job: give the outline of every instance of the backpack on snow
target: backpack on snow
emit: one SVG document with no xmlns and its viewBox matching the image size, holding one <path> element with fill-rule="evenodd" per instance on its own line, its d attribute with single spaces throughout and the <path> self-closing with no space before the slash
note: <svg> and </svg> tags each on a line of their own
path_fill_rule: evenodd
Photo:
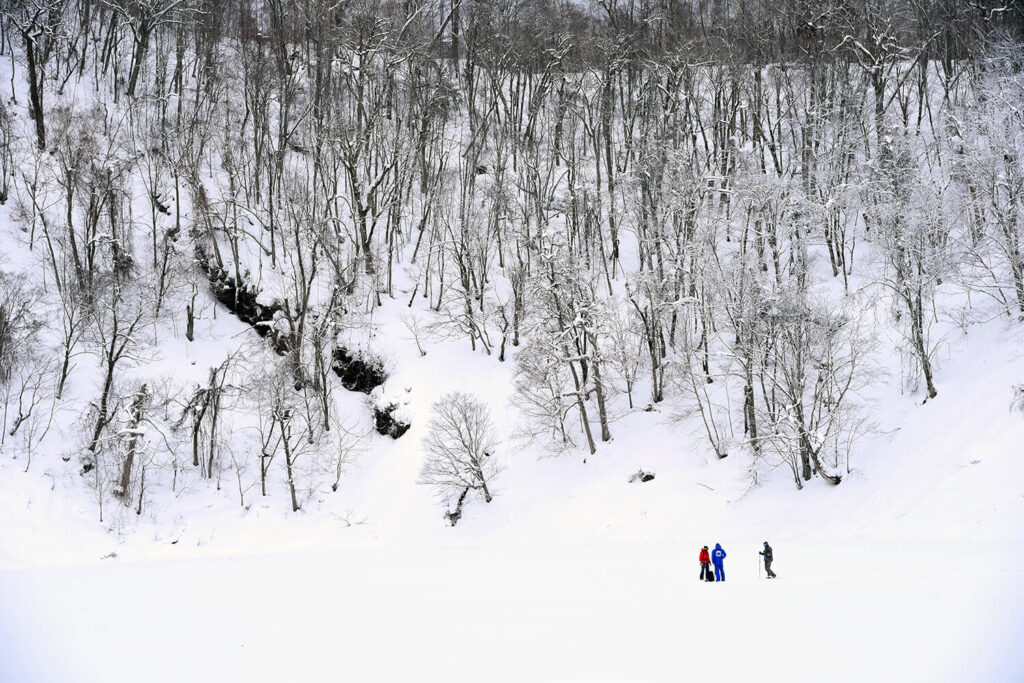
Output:
<svg viewBox="0 0 1024 683">
<path fill-rule="evenodd" d="M 705 577 L 705 581 L 709 582 L 713 582 L 715 581 L 715 577 L 712 569 L 709 567 L 705 574 L 706 578 Z"/>
</svg>

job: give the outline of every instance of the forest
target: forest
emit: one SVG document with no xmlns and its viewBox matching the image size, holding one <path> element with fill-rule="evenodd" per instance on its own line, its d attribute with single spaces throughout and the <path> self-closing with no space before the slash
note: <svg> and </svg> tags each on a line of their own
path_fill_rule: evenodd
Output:
<svg viewBox="0 0 1024 683">
<path fill-rule="evenodd" d="M 919 403 L 944 399 L 940 324 L 966 330 L 991 319 L 1024 322 L 1024 9 L 1013 0 L 4 0 L 0 14 L 0 103 L 0 450 L 28 471 L 59 460 L 104 514 L 173 508 L 180 496 L 223 486 L 242 507 L 263 495 L 292 513 L 345 486 L 345 472 L 382 442 L 424 435 L 417 481 L 438 491 L 453 526 L 470 499 L 488 503 L 513 442 L 536 453 L 593 456 L 615 437 L 622 414 L 653 410 L 692 430 L 711 457 L 770 462 L 785 470 L 794 490 L 819 482 L 840 486 L 877 419 L 866 389 L 893 380 Z M 470 356 L 510 367 L 512 401 L 504 406 L 463 390 L 444 394 L 425 413 L 405 406 L 403 388 L 387 382 L 399 363 L 426 363 L 454 341 Z M 378 345 L 382 319 L 397 321 L 416 353 L 396 359 Z M 514 413 L 515 433 L 499 439 L 494 418 Z M 195 367 L 157 360 L 186 347 Z M 349 394 L 366 395 L 360 412 L 338 402 Z"/>
</svg>

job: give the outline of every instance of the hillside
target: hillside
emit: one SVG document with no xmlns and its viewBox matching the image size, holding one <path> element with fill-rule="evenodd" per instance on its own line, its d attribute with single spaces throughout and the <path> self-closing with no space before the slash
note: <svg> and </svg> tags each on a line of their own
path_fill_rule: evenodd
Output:
<svg viewBox="0 0 1024 683">
<path fill-rule="evenodd" d="M 794 4 L 651 2 L 314 2 L 170 0 L 11 0 L 0 16 L 0 186 L 0 680 L 681 680 L 1020 680 L 1024 609 L 1024 14 L 987 3 Z M 725 582 L 699 582 L 697 552 L 719 542 L 727 551 Z M 779 578 L 767 581 L 758 551 L 770 540 Z"/>
</svg>

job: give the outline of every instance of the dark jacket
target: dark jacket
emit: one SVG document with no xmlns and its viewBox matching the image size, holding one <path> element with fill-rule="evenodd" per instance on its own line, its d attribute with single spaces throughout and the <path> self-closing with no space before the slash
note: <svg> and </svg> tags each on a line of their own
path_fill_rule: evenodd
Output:
<svg viewBox="0 0 1024 683">
<path fill-rule="evenodd" d="M 764 556 L 765 560 L 769 562 L 773 559 L 772 549 L 769 545 L 765 545 L 763 551 L 758 554 Z"/>
</svg>

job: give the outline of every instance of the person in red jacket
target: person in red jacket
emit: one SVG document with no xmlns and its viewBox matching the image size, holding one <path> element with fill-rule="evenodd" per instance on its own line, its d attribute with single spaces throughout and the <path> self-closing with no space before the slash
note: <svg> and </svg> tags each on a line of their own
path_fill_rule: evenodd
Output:
<svg viewBox="0 0 1024 683">
<path fill-rule="evenodd" d="M 711 561 L 708 546 L 704 546 L 700 552 L 699 559 L 701 566 L 701 571 L 700 578 L 702 581 L 709 580 L 711 575 L 710 564 Z"/>
</svg>

